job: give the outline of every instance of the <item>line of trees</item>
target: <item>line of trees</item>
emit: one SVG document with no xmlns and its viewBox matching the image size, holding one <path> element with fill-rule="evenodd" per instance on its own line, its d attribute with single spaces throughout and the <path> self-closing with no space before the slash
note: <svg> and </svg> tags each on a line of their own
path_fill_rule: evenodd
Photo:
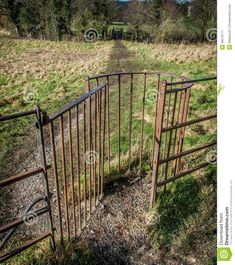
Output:
<svg viewBox="0 0 235 265">
<path fill-rule="evenodd" d="M 217 20 L 216 22 L 217 15 L 216 0 L 163 0 L 154 0 L 144 1 L 132 0 L 129 6 L 126 17 L 128 18 L 133 27 L 132 31 L 138 40 L 145 36 L 149 39 L 157 41 L 176 42 L 186 41 L 190 42 L 205 41 L 207 31 L 212 28 L 216 28 Z"/>
<path fill-rule="evenodd" d="M 205 39 L 207 30 L 216 26 L 216 0 L 147 0 L 143 1 L 137 0 L 133 0 L 124 6 L 119 4 L 114 0 L 0 0 L 0 22 L 7 24 L 8 29 L 11 26 L 19 37 L 25 37 L 40 38 L 54 40 L 70 39 L 76 36 L 81 39 L 84 31 L 88 28 L 95 28 L 105 37 L 108 33 L 108 28 L 111 22 L 116 21 L 123 21 L 129 23 L 128 31 L 137 39 L 143 39 L 144 37 L 150 40 L 174 42 L 183 40 L 190 41 L 202 41 Z"/>
<path fill-rule="evenodd" d="M 25 37 L 30 36 L 34 38 L 41 38 L 53 40 L 55 39 L 60 40 L 67 38 L 71 39 L 74 35 L 80 33 L 89 27 L 95 27 L 99 30 L 104 30 L 107 26 L 114 18 L 116 14 L 117 6 L 116 2 L 112 0 L 0 0 L 0 12 L 1 18 L 7 18 L 2 20 L 8 28 L 13 26 L 16 33 L 19 37 Z"/>
</svg>

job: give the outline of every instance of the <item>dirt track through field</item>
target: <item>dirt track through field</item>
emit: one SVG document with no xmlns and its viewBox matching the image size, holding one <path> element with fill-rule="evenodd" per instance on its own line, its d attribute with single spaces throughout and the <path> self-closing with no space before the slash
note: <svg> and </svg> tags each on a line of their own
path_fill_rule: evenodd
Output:
<svg viewBox="0 0 235 265">
<path fill-rule="evenodd" d="M 118 264 L 116 265 L 139 264 L 147 265 L 154 264 L 160 264 L 151 247 L 146 230 L 147 226 L 146 214 L 148 210 L 149 204 L 151 184 L 151 177 L 146 175 L 141 177 L 125 177 L 109 183 L 106 187 L 105 192 L 105 196 L 101 203 L 92 216 L 87 226 L 82 234 L 81 239 L 87 242 L 94 255 L 96 264 Z M 113 50 L 107 72 L 131 72 L 130 53 L 121 41 L 116 41 Z"/>
</svg>

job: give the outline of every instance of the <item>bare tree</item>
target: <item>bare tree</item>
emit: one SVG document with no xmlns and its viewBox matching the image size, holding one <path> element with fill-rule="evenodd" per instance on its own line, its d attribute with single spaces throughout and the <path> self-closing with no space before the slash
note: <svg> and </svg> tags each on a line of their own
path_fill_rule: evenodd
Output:
<svg viewBox="0 0 235 265">
<path fill-rule="evenodd" d="M 192 19 L 194 20 L 201 32 L 201 39 L 202 41 L 205 37 L 206 33 L 209 28 L 216 27 L 216 15 L 217 17 L 216 10 L 216 0 L 193 0 L 192 3 Z"/>
<path fill-rule="evenodd" d="M 135 0 L 133 0 L 129 5 L 129 10 L 128 14 L 131 22 L 135 30 L 136 38 L 139 39 L 140 35 L 140 30 L 142 25 L 149 23 L 150 20 L 152 19 L 150 10 L 151 11 L 149 3 L 147 2 Z"/>
</svg>

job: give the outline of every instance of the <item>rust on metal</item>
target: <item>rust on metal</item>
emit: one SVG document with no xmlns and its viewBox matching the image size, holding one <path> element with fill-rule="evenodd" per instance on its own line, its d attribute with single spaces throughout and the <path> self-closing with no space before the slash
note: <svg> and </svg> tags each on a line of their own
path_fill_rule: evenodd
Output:
<svg viewBox="0 0 235 265">
<path fill-rule="evenodd" d="M 73 147 L 72 136 L 72 123 L 71 110 L 69 110 L 68 115 L 68 122 L 69 140 L 69 155 L 70 173 L 71 188 L 72 202 L 72 208 L 73 224 L 74 232 L 73 230 L 74 236 L 75 238 L 77 233 L 76 230 L 76 222 L 75 205 L 75 198 L 74 181 L 74 173 L 73 164 L 74 166 L 73 159 L 73 150 L 72 145 Z"/>
<path fill-rule="evenodd" d="M 130 93 L 130 110 L 129 131 L 129 164 L 128 162 L 129 166 L 129 170 L 131 170 L 131 166 L 132 150 L 132 132 L 133 120 L 132 122 L 133 116 L 132 118 L 133 114 L 133 74 L 131 74 L 131 78 Z"/>
<path fill-rule="evenodd" d="M 52 154 L 53 164 L 55 183 L 56 193 L 57 207 L 58 211 L 59 227 L 60 241 L 63 242 L 63 235 L 62 222 L 61 213 L 60 196 L 60 192 L 59 183 L 58 172 L 57 163 L 56 152 L 55 143 L 54 130 L 54 126 L 52 121 L 50 124 L 50 135 L 52 150 Z"/>
<path fill-rule="evenodd" d="M 176 93 L 174 98 L 173 113 L 172 112 L 171 126 L 175 125 L 174 124 L 175 116 L 176 107 L 177 99 L 178 94 Z M 173 131 L 171 131 L 170 130 L 169 135 L 170 133 L 169 138 L 167 150 L 167 157 L 169 157 L 171 149 L 172 143 L 172 137 Z M 167 179 L 168 169 L 168 162 L 170 161 L 167 161 L 165 169 L 165 180 Z"/>
<path fill-rule="evenodd" d="M 94 206 L 96 206 L 96 202 L 97 186 L 97 153 L 98 155 L 97 148 L 97 138 L 98 122 L 98 117 L 97 113 L 98 109 L 98 103 L 97 94 L 95 94 L 94 109 L 94 116 L 95 114 L 94 123 L 94 152 L 95 156 L 94 167 Z"/>
<path fill-rule="evenodd" d="M 90 160 L 91 160 L 92 153 L 92 129 L 91 114 L 92 116 L 91 102 L 92 98 L 90 97 L 89 96 L 89 101 L 88 118 L 88 143 L 89 155 L 89 159 Z M 92 197 L 91 199 L 92 193 L 92 184 L 93 180 L 92 173 L 92 163 L 89 161 L 89 210 L 91 214 L 92 210 Z M 87 89 L 89 93 L 90 91 L 90 84 L 91 83 L 87 82 Z"/>
<path fill-rule="evenodd" d="M 201 147 L 194 148 L 190 150 L 185 151 L 175 155 L 171 156 L 168 155 L 167 158 L 162 159 L 159 161 L 159 165 L 160 164 L 171 161 L 184 156 L 197 152 L 210 147 L 216 145 L 217 143 L 215 140 L 214 142 L 200 146 Z"/>
<path fill-rule="evenodd" d="M 23 224 L 25 220 L 24 221 L 24 217 L 20 217 L 22 218 L 19 218 L 1 227 L 0 228 L 0 234 L 4 233 L 12 229 L 13 228 L 17 227 L 22 224 Z M 38 216 L 40 216 L 48 212 L 49 211 L 49 207 L 47 206 L 45 207 L 44 207 L 40 209 L 34 211 L 34 213 Z"/>
<path fill-rule="evenodd" d="M 105 170 L 104 172 L 105 160 L 105 142 L 106 126 L 106 110 L 107 94 L 107 89 L 105 86 L 104 93 L 104 102 L 103 100 L 104 104 L 103 117 L 103 133 L 102 144 L 103 142 L 102 151 L 102 167 L 101 184 L 101 196 L 103 196 L 103 188 L 104 178 Z"/>
<path fill-rule="evenodd" d="M 3 262 L 7 260 L 16 255 L 32 246 L 41 241 L 45 239 L 45 238 L 52 237 L 51 233 L 46 233 L 30 241 L 24 245 L 16 249 L 15 249 L 9 253 L 5 254 L 5 255 L 0 257 L 0 262 Z"/>
<path fill-rule="evenodd" d="M 167 127 L 162 129 L 162 132 L 172 131 L 173 130 L 181 128 L 195 124 L 210 120 L 217 118 L 217 114 L 213 114 L 209 115 L 205 117 L 195 119 L 185 122 L 183 122 L 179 124 L 173 126 Z"/>
<path fill-rule="evenodd" d="M 65 146 L 64 139 L 64 122 L 62 114 L 60 117 L 60 133 L 61 151 L 62 169 L 63 180 L 64 194 L 64 199 L 65 209 L 67 228 L 67 233 L 69 240 L 70 238 L 70 230 L 69 217 L 68 204 L 68 200 L 67 183 L 66 166 L 65 153 L 65 149 L 64 144 Z"/>
<path fill-rule="evenodd" d="M 103 94 L 101 90 L 99 93 L 99 158 L 100 156 L 99 163 L 99 198 L 100 198 L 102 187 L 102 182 L 101 184 L 102 178 L 102 169 L 103 171 L 102 165 L 103 161 L 102 156 L 102 138 L 102 113 L 103 109 L 102 106 L 102 102 Z"/>
<path fill-rule="evenodd" d="M 84 207 L 84 220 L 86 224 L 87 218 L 87 165 L 86 160 L 87 156 L 86 139 L 86 101 L 84 101 L 83 104 L 83 155 L 84 173 Z"/>
<path fill-rule="evenodd" d="M 0 188 L 13 184 L 19 181 L 23 180 L 27 178 L 44 172 L 44 168 L 40 167 L 38 168 L 33 168 L 29 169 L 24 172 L 18 174 L 2 180 L 0 180 Z M 47 169 L 49 169 L 52 167 L 48 165 L 47 164 Z"/>
<path fill-rule="evenodd" d="M 79 124 L 80 120 L 79 115 L 79 109 L 77 105 L 76 108 L 76 146 L 77 164 L 77 175 L 78 193 L 77 195 L 78 199 L 78 217 L 79 229 L 80 233 L 82 229 L 82 225 L 81 208 L 81 166 L 80 149 L 80 128 Z"/>
<path fill-rule="evenodd" d="M 140 152 L 140 163 L 139 165 L 140 169 L 140 173 L 142 170 L 142 165 L 143 149 L 143 145 L 144 131 L 145 119 L 144 121 L 145 113 L 145 99 L 146 95 L 147 79 L 147 74 L 144 74 L 144 85 L 142 101 L 142 111 L 141 128 L 141 135 Z"/>
<path fill-rule="evenodd" d="M 211 164 L 210 162 L 205 162 L 199 165 L 194 168 L 192 168 L 188 170 L 182 171 L 178 174 L 176 174 L 176 175 L 169 178 L 168 179 L 161 182 L 157 183 L 157 187 L 160 187 L 165 185 L 180 178 L 184 176 L 192 173 L 198 170 Z"/>
<path fill-rule="evenodd" d="M 79 105 L 80 105 L 87 99 L 98 92 L 99 91 L 103 89 L 106 85 L 104 84 L 100 84 L 100 85 L 96 87 L 97 88 L 91 90 L 91 91 L 86 93 L 79 98 L 62 107 L 58 112 L 50 116 L 48 120 L 48 123 L 58 118 L 73 108 Z M 47 125 L 47 123 L 46 123 L 42 125 Z"/>
<path fill-rule="evenodd" d="M 158 108 L 159 94 L 157 93 L 160 93 L 160 86 L 161 82 L 160 80 L 161 76 L 158 72 L 157 77 L 158 75 L 157 88 L 156 94 L 157 94 L 155 105 L 155 110 L 154 121 L 154 125 L 153 138 L 152 136 L 153 140 L 152 147 L 152 152 L 151 167 L 153 167 L 153 161 L 154 157 L 155 143 L 156 128 L 157 120 Z"/>
<path fill-rule="evenodd" d="M 110 128 L 110 83 L 108 75 L 107 78 L 107 110 L 108 114 L 107 115 L 108 131 L 108 174 L 110 174 L 110 168 L 111 152 L 111 142 L 110 133 L 111 135 Z"/>
<path fill-rule="evenodd" d="M 188 114 L 189 110 L 190 92 L 190 88 L 189 88 L 185 90 L 185 105 L 183 105 L 182 117 L 181 122 L 182 120 L 181 124 L 187 121 Z M 183 148 L 183 146 L 185 135 L 186 126 L 180 128 L 179 137 L 179 146 L 178 150 L 180 154 L 181 153 Z M 176 159 L 176 171 L 177 173 L 181 171 L 181 159 L 180 157 L 177 161 Z"/>
<path fill-rule="evenodd" d="M 19 118 L 27 116 L 31 116 L 33 114 L 37 114 L 37 110 L 35 109 L 33 110 L 32 110 L 24 112 L 17 113 L 8 115 L 3 115 L 1 116 L 0 114 L 0 122 L 4 121 L 8 121 L 10 120 Z"/>
<path fill-rule="evenodd" d="M 156 195 L 157 189 L 158 173 L 160 154 L 161 141 L 162 133 L 163 120 L 164 116 L 165 100 L 166 81 L 161 83 L 160 94 L 159 102 L 158 107 L 159 112 L 158 114 L 156 127 L 155 144 L 154 157 L 153 162 L 152 181 L 151 200 L 151 206 L 153 207 L 156 201 L 156 199 L 157 193 Z"/>
<path fill-rule="evenodd" d="M 51 234 L 52 235 L 50 239 L 50 245 L 53 250 L 55 249 L 55 236 L 54 231 L 52 214 L 51 203 L 51 195 L 49 185 L 47 167 L 47 162 L 45 149 L 45 145 L 44 138 L 45 140 L 43 129 L 43 124 L 42 126 L 43 120 L 43 113 L 41 109 L 37 105 L 37 115 L 38 135 L 38 145 L 40 157 L 40 163 L 44 170 L 43 171 L 43 176 L 44 186 L 47 198 L 47 204 L 49 209 L 48 214 L 48 218 Z"/>
<path fill-rule="evenodd" d="M 121 149 L 121 75 L 118 75 L 118 171 L 120 171 L 120 165 Z"/>
</svg>

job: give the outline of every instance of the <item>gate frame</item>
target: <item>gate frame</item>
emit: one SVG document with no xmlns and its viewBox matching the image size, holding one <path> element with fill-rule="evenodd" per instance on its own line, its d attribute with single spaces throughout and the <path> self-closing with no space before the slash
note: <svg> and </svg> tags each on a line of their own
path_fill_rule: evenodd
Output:
<svg viewBox="0 0 235 265">
<path fill-rule="evenodd" d="M 185 134 L 185 130 L 187 126 L 199 123 L 217 118 L 217 113 L 200 118 L 187 121 L 187 118 L 189 107 L 190 92 L 193 86 L 193 84 L 206 81 L 217 80 L 217 77 L 209 77 L 200 79 L 190 80 L 179 82 L 172 82 L 168 83 L 164 80 L 161 84 L 160 99 L 159 98 L 158 109 L 159 113 L 157 121 L 155 125 L 156 127 L 154 154 L 153 158 L 152 181 L 152 185 L 150 201 L 150 208 L 154 207 L 157 199 L 158 189 L 163 186 L 166 188 L 166 185 L 184 176 L 194 172 L 203 168 L 211 164 L 210 162 L 205 162 L 200 164 L 194 168 L 189 169 L 181 172 L 181 165 L 180 167 L 182 157 L 202 150 L 208 148 L 217 144 L 216 141 L 201 146 L 196 148 L 193 148 L 187 151 L 183 151 L 183 147 Z M 181 121 L 175 125 L 169 126 L 163 128 L 163 123 L 165 104 L 166 94 L 171 93 L 176 93 L 181 91 L 185 91 L 185 100 L 183 106 L 184 106 Z M 179 149 L 176 155 L 170 156 L 168 155 L 162 159 L 160 159 L 160 148 L 161 144 L 162 134 L 168 131 L 172 131 L 176 129 L 180 129 L 179 138 Z M 174 174 L 168 178 L 166 173 L 166 180 L 158 182 L 159 166 L 164 163 L 169 163 L 167 162 L 176 160 L 176 170 Z M 173 85 L 187 85 L 186 87 L 176 88 L 172 88 Z M 167 89 L 167 87 L 171 87 L 171 89 Z"/>
<path fill-rule="evenodd" d="M 38 202 L 43 201 L 46 203 L 46 207 L 41 208 L 33 211 L 36 215 L 36 216 L 40 216 L 44 214 L 48 214 L 47 220 L 49 224 L 49 232 L 45 232 L 45 233 L 28 242 L 16 249 L 10 251 L 0 257 L 0 262 L 3 262 L 18 254 L 28 248 L 45 239 L 49 237 L 50 239 L 50 245 L 51 249 L 55 250 L 55 239 L 53 223 L 51 208 L 51 204 L 50 202 L 53 194 L 49 190 L 48 177 L 47 170 L 50 169 L 50 165 L 47 165 L 46 160 L 45 147 L 44 143 L 44 139 L 42 127 L 43 120 L 42 119 L 44 113 L 37 105 L 36 109 L 20 113 L 3 116 L 0 117 L 0 122 L 8 121 L 14 119 L 18 119 L 23 117 L 35 115 L 36 119 L 35 125 L 37 132 L 37 139 L 38 145 L 37 145 L 40 156 L 40 167 L 34 168 L 30 168 L 23 172 L 16 175 L 11 176 L 6 179 L 0 180 L 0 188 L 6 187 L 10 185 L 26 179 L 39 174 L 43 174 L 43 187 L 45 191 L 46 195 L 38 198 L 33 201 L 26 209 L 25 213 L 20 217 L 9 223 L 6 223 L 4 226 L 0 227 L 0 234 L 7 233 L 0 244 L 2 249 L 6 243 L 12 236 L 15 232 L 19 226 L 25 223 L 25 219 L 30 211 Z"/>
</svg>

